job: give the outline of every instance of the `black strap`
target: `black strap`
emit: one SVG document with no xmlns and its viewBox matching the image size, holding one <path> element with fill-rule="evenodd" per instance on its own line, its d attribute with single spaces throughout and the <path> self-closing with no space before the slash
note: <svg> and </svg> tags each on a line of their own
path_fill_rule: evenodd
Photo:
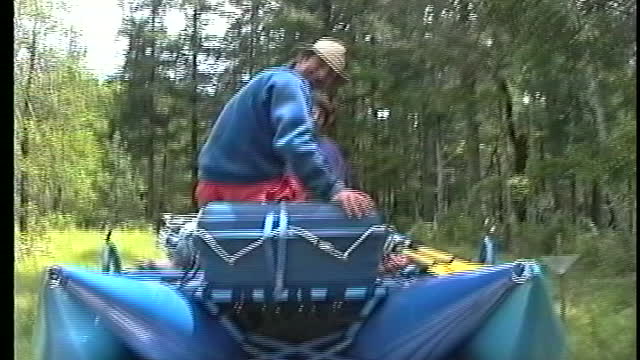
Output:
<svg viewBox="0 0 640 360">
<path fill-rule="evenodd" d="M 108 273 L 122 273 L 122 265 L 121 260 L 116 247 L 108 238 L 103 249 L 103 256 L 102 271 Z"/>
</svg>

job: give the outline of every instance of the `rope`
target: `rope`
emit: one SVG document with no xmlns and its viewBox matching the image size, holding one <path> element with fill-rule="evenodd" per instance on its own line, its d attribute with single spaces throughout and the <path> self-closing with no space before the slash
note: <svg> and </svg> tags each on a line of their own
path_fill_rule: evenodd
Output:
<svg viewBox="0 0 640 360">
<path fill-rule="evenodd" d="M 201 229 L 196 229 L 193 234 L 200 236 L 218 256 L 230 265 L 234 265 L 236 261 L 249 253 L 263 244 L 266 239 L 278 236 L 279 231 L 275 230 L 261 237 L 235 253 L 233 255 L 229 253 L 221 247 L 216 238 L 211 235 L 205 230 Z"/>
<path fill-rule="evenodd" d="M 299 227 L 291 226 L 287 226 L 286 215 L 283 210 L 280 215 L 280 226 L 277 230 L 267 231 L 266 226 L 262 236 L 245 247 L 233 254 L 229 253 L 221 247 L 218 240 L 204 229 L 196 228 L 189 230 L 192 234 L 200 236 L 221 259 L 230 265 L 234 265 L 238 260 L 252 251 L 264 244 L 265 240 L 272 238 L 280 238 L 282 242 L 286 237 L 281 235 L 298 236 L 306 240 L 319 249 L 339 259 L 346 261 L 352 253 L 368 236 L 377 231 L 387 231 L 387 226 L 381 225 L 374 225 L 368 228 L 356 241 L 352 243 L 348 249 L 343 252 L 339 251 L 332 243 L 322 240 L 317 236 L 309 231 Z M 276 262 L 276 268 L 283 263 L 285 254 L 278 252 L 278 258 Z M 281 249 L 286 246 L 280 246 Z"/>
<path fill-rule="evenodd" d="M 346 261 L 354 250 L 372 233 L 378 231 L 386 231 L 387 227 L 383 225 L 373 225 L 366 230 L 355 242 L 353 242 L 349 248 L 343 252 L 337 250 L 332 243 L 322 240 L 312 233 L 302 228 L 293 226 L 289 227 L 288 234 L 291 235 L 297 235 L 308 241 L 313 245 L 319 249 L 339 259 Z"/>
<path fill-rule="evenodd" d="M 514 267 L 518 265 L 523 265 L 522 275 L 518 275 L 514 272 L 512 272 L 511 280 L 518 284 L 522 284 L 526 282 L 530 279 L 535 275 L 535 270 L 537 266 L 536 262 L 532 260 L 523 260 L 518 260 L 514 262 Z"/>
</svg>

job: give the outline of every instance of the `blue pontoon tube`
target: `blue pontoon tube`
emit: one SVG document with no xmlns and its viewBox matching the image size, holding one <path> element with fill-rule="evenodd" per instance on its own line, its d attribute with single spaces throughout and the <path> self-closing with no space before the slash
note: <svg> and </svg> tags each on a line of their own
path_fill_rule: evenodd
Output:
<svg viewBox="0 0 640 360">
<path fill-rule="evenodd" d="M 224 360 L 243 359 L 240 347 L 215 318 L 177 291 L 165 285 L 160 281 L 141 280 L 123 275 L 108 274 L 72 267 L 57 267 L 50 269 L 49 278 L 45 286 L 41 312 L 45 314 L 43 319 L 40 346 L 41 358 L 51 360 L 142 359 L 173 360 Z"/>
</svg>

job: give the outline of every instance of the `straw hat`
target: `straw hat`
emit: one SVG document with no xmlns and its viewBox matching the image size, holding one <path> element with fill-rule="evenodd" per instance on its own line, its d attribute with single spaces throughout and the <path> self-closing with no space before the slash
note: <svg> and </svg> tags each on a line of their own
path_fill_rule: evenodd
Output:
<svg viewBox="0 0 640 360">
<path fill-rule="evenodd" d="M 328 37 L 323 37 L 316 41 L 309 49 L 311 50 L 327 63 L 344 81 L 349 81 L 349 78 L 345 71 L 346 57 L 346 49 L 342 42 L 334 38 Z"/>
</svg>

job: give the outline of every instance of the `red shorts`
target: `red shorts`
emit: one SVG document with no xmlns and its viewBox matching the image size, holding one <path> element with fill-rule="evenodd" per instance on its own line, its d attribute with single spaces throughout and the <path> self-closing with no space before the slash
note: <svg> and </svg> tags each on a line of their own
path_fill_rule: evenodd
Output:
<svg viewBox="0 0 640 360">
<path fill-rule="evenodd" d="M 307 200 L 307 194 L 303 186 L 299 180 L 292 176 L 283 176 L 282 178 L 255 183 L 247 184 L 238 184 L 204 181 L 199 181 L 196 188 L 195 195 L 199 206 L 202 206 L 211 201 L 255 201 L 259 202 L 268 201 L 291 201 L 298 202 Z"/>
</svg>

